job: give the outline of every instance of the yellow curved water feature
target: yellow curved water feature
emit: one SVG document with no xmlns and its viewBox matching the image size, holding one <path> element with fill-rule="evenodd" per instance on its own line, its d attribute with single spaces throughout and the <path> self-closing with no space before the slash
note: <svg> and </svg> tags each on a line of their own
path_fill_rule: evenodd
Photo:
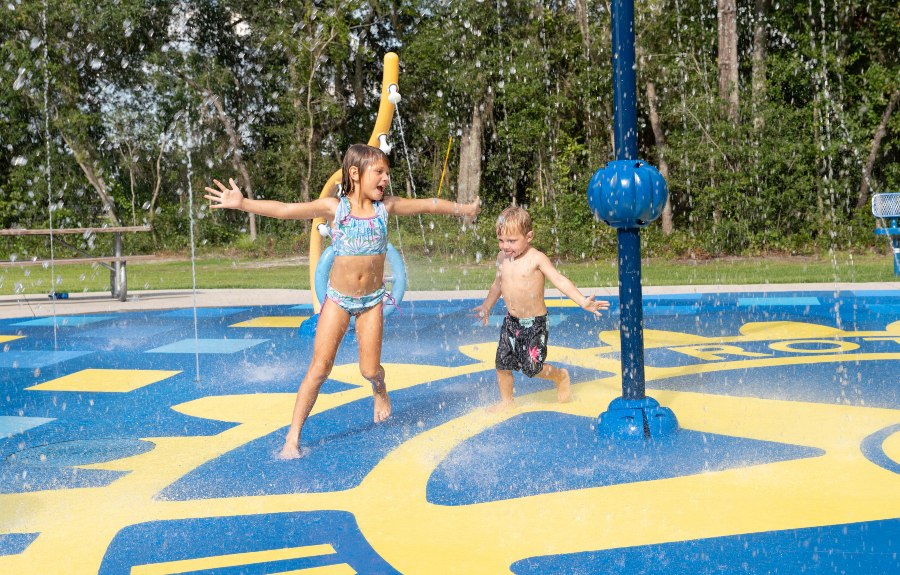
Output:
<svg viewBox="0 0 900 575">
<path fill-rule="evenodd" d="M 390 52 L 384 55 L 382 88 L 379 108 L 372 133 L 367 144 L 378 147 L 379 143 L 378 138 L 380 134 L 388 134 L 392 121 L 395 105 L 388 100 L 389 88 L 393 84 L 399 88 L 398 80 L 399 74 L 399 58 L 396 53 Z M 320 223 L 325 223 L 325 218 L 317 218 L 312 221 L 312 232 L 310 236 L 309 262 L 309 278 L 313 304 L 315 313 L 319 313 L 321 307 L 316 293 L 315 280 L 316 269 L 322 253 L 322 236 L 315 231 Z M 341 180 L 342 172 L 340 167 L 327 181 L 323 187 L 319 198 L 334 196 Z"/>
</svg>

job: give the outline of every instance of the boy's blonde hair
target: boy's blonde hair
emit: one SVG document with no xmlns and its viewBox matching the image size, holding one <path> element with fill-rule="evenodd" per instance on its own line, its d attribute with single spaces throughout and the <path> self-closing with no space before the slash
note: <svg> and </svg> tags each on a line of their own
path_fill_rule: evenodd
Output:
<svg viewBox="0 0 900 575">
<path fill-rule="evenodd" d="M 510 206 L 503 211 L 498 217 L 496 223 L 496 234 L 499 235 L 505 232 L 520 232 L 523 236 L 532 231 L 532 221 L 530 215 L 527 210 L 518 206 Z"/>
</svg>

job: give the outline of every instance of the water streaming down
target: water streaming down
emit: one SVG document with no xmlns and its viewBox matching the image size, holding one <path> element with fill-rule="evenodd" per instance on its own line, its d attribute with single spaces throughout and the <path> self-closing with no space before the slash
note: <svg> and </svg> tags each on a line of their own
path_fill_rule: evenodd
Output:
<svg viewBox="0 0 900 575">
<path fill-rule="evenodd" d="M 49 239 L 50 251 L 51 291 L 50 295 L 53 320 L 53 329 L 54 351 L 58 346 L 58 325 L 56 309 L 56 284 L 53 221 L 54 204 L 52 194 L 52 186 L 50 156 L 51 150 L 49 124 L 49 69 L 47 21 L 48 0 L 44 0 L 42 9 L 41 18 L 43 41 L 43 69 L 44 73 L 43 84 L 43 96 L 44 114 L 43 123 L 45 146 L 45 163 L 44 168 L 47 185 L 48 209 L 48 223 L 50 231 Z"/>
<path fill-rule="evenodd" d="M 399 110 L 399 106 L 396 103 L 394 111 L 398 126 L 405 160 L 407 165 L 407 175 L 412 191 L 413 197 L 418 198 L 417 194 L 414 175 L 412 170 L 409 150 L 406 141 L 403 126 L 402 118 Z M 425 234 L 422 216 L 418 214 L 418 220 L 423 241 L 423 247 L 428 250 L 428 243 Z"/>
<path fill-rule="evenodd" d="M 200 382 L 199 347 L 199 335 L 197 305 L 197 284 L 196 273 L 195 232 L 193 191 L 192 183 L 193 179 L 192 151 L 193 143 L 193 134 L 188 114 L 185 114 L 185 136 L 184 147 L 186 159 L 188 197 L 188 208 L 191 264 L 193 320 L 195 351 L 195 382 Z"/>
</svg>

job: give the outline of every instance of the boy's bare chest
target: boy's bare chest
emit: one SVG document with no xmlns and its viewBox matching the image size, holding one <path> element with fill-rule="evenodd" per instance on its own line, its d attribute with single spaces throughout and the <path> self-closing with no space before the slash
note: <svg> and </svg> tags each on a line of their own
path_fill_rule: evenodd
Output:
<svg viewBox="0 0 900 575">
<path fill-rule="evenodd" d="M 511 259 L 506 259 L 501 261 L 499 270 L 502 283 L 516 283 L 534 281 L 542 281 L 543 277 L 535 262 L 528 258 L 522 258 L 517 260 Z"/>
</svg>

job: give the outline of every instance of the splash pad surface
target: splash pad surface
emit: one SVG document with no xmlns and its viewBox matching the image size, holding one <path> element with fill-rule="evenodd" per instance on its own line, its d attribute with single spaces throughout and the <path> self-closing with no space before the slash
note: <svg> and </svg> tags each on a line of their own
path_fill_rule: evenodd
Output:
<svg viewBox="0 0 900 575">
<path fill-rule="evenodd" d="M 386 323 L 383 358 L 394 412 L 387 424 L 373 425 L 371 390 L 357 369 L 357 342 L 350 331 L 303 434 L 304 459 L 276 461 L 299 382 L 311 355 L 312 339 L 296 329 L 313 311 L 308 305 L 242 305 L 197 308 L 197 338 L 191 308 L 111 313 L 91 313 L 0 319 L 0 374 L 4 400 L 0 412 L 0 572 L 14 574 L 131 574 L 556 573 L 889 573 L 900 563 L 900 290 L 648 294 L 644 300 L 647 393 L 675 412 L 681 428 L 674 436 L 648 442 L 607 442 L 593 433 L 594 419 L 621 393 L 617 298 L 608 314 L 597 321 L 563 299 L 548 299 L 551 329 L 549 361 L 570 370 L 575 401 L 559 405 L 548 382 L 516 376 L 517 410 L 500 415 L 484 411 L 498 397 L 493 362 L 502 301 L 486 328 L 476 324 L 468 311 L 481 300 L 408 301 Z"/>
</svg>

